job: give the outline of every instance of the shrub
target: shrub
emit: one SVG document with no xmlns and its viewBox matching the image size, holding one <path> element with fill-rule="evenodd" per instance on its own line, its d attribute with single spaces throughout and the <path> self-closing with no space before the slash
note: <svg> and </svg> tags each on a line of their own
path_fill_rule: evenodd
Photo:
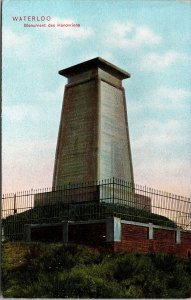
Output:
<svg viewBox="0 0 191 300">
<path fill-rule="evenodd" d="M 101 253 L 97 250 L 85 246 L 56 244 L 30 243 L 23 243 L 13 242 L 3 244 L 2 261 L 2 289 L 4 297 L 31 298 L 137 298 L 189 298 L 191 295 L 191 261 L 186 261 L 175 257 L 171 255 L 157 254 L 149 254 L 145 255 L 141 254 L 113 253 Z"/>
</svg>

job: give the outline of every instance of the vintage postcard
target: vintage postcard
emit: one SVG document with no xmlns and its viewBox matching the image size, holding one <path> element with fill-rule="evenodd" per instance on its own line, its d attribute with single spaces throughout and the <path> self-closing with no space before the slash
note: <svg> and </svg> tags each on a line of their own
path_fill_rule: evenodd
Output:
<svg viewBox="0 0 191 300">
<path fill-rule="evenodd" d="M 187 0 L 141 0 L 40 0 L 3 0 L 2 5 L 2 205 L 2 235 L 3 261 L 2 292 L 4 297 L 35 298 L 182 298 L 191 296 L 190 282 L 191 274 L 186 265 L 191 256 L 191 202 L 190 198 L 191 158 L 191 41 L 190 37 L 191 19 L 191 1 Z M 167 262 L 172 265 L 172 281 L 166 266 L 157 267 L 157 263 L 163 259 L 160 255 L 164 255 Z M 178 279 L 178 260 L 182 266 L 182 278 Z M 104 255 L 107 251 L 114 254 L 113 261 Z M 143 256 L 138 262 L 136 253 Z M 129 252 L 136 257 L 128 257 Z M 121 257 L 121 252 L 128 256 Z"/>
</svg>

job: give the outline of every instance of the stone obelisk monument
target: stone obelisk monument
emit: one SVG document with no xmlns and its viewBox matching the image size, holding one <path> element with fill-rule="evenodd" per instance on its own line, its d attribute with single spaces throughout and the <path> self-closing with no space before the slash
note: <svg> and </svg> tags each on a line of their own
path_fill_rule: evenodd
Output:
<svg viewBox="0 0 191 300">
<path fill-rule="evenodd" d="M 125 93 L 124 89 L 122 85 L 122 80 L 130 77 L 129 73 L 123 70 L 99 57 L 95 58 L 59 71 L 60 75 L 67 77 L 68 81 L 65 87 L 63 106 L 62 110 L 56 151 L 53 181 L 53 187 L 61 187 L 69 183 L 80 183 L 89 181 L 93 181 L 115 177 L 134 183 L 129 133 L 128 126 Z"/>
</svg>

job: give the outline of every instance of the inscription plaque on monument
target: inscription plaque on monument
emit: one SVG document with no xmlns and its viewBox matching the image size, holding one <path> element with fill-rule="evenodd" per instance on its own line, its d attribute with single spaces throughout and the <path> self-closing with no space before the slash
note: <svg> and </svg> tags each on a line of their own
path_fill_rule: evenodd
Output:
<svg viewBox="0 0 191 300">
<path fill-rule="evenodd" d="M 105 82 L 101 82 L 101 111 L 102 115 L 101 119 L 100 138 L 100 178 L 110 178 L 114 177 L 126 180 L 133 183 L 133 178 L 131 158 L 129 137 L 126 118 L 126 105 L 122 90 L 116 87 L 111 86 L 110 84 Z"/>
<path fill-rule="evenodd" d="M 78 182 L 83 182 L 94 179 L 96 175 L 96 151 L 97 129 L 96 131 L 97 122 L 96 118 L 97 114 L 97 109 L 96 96 L 94 92 L 96 87 L 95 82 L 91 80 L 88 84 L 84 83 L 66 88 L 64 98 L 64 107 L 62 117 L 63 118 L 61 123 L 57 151 L 58 155 L 56 163 L 55 185 L 60 187 L 64 184 Z"/>
</svg>

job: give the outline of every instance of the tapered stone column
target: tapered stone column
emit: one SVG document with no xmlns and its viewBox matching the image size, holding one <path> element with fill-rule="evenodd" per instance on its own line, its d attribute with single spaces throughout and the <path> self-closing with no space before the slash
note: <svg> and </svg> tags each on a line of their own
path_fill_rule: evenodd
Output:
<svg viewBox="0 0 191 300">
<path fill-rule="evenodd" d="M 76 183 L 99 180 L 113 177 L 122 179 L 133 183 L 133 171 L 128 127 L 125 92 L 122 86 L 122 80 L 130 77 L 129 73 L 98 57 L 96 58 L 59 71 L 60 75 L 67 77 L 68 81 L 65 87 L 63 106 L 62 110 L 56 151 L 54 172 L 53 179 L 53 187 L 61 187 L 69 183 Z"/>
</svg>

